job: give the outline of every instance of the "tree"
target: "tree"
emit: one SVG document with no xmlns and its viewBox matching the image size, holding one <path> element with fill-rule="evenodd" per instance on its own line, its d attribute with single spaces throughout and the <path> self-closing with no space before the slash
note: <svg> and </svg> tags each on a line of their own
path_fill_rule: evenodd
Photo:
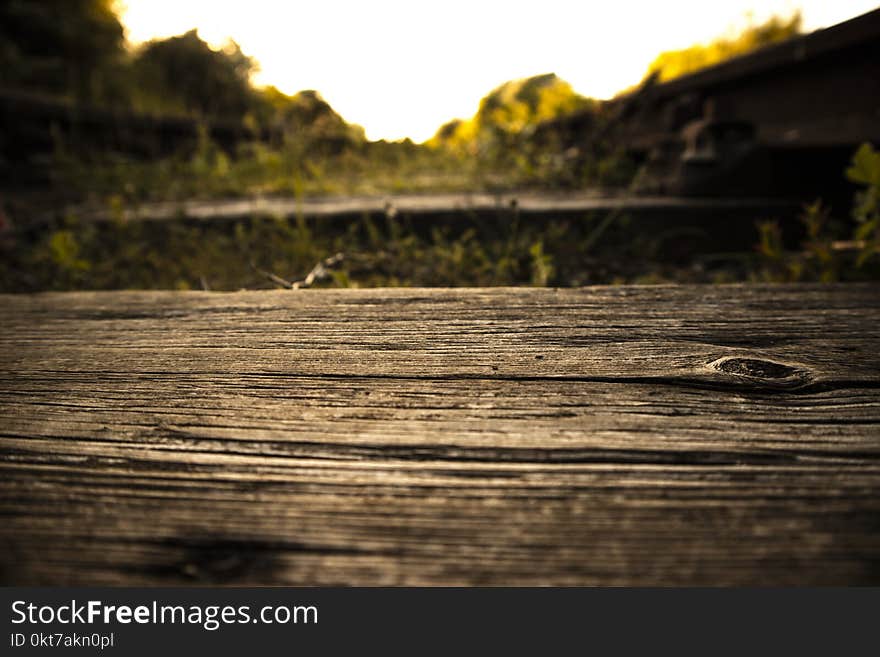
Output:
<svg viewBox="0 0 880 657">
<path fill-rule="evenodd" d="M 649 67 L 646 77 L 657 72 L 660 81 L 666 81 L 750 52 L 765 46 L 783 41 L 801 33 L 802 18 L 800 13 L 795 13 L 788 19 L 774 15 L 763 24 L 749 26 L 738 35 L 731 38 L 718 38 L 707 44 L 698 44 L 684 49 L 664 52 L 657 56 Z"/>
<path fill-rule="evenodd" d="M 337 149 L 366 142 L 363 127 L 349 124 L 315 90 L 304 90 L 292 95 L 287 95 L 272 85 L 258 90 L 258 103 L 253 116 L 259 125 L 270 130 L 273 134 L 282 135 L 285 141 L 306 146 L 313 146 L 320 143 L 326 144 L 334 144 Z"/>
<path fill-rule="evenodd" d="M 175 110 L 204 117 L 240 120 L 254 107 L 255 96 L 250 84 L 250 74 L 257 69 L 254 60 L 244 54 L 236 43 L 230 40 L 221 50 L 215 50 L 199 37 L 197 30 L 193 29 L 183 35 L 150 41 L 141 47 L 133 63 L 134 75 L 138 82 L 135 103 L 143 109 L 164 110 Z"/>
<path fill-rule="evenodd" d="M 496 159 L 504 159 L 522 137 L 540 123 L 595 106 L 597 102 L 577 94 L 568 83 L 551 73 L 507 82 L 494 89 L 480 101 L 478 111 L 472 119 L 450 121 L 441 127 L 429 143 L 433 145 Z"/>
<path fill-rule="evenodd" d="M 118 18 L 115 0 L 43 0 L 39 2 L 24 0 L 1 0 L 0 6 L 0 83 L 5 86 L 68 96 L 83 101 L 101 101 L 118 94 L 119 72 L 124 55 L 124 30 Z"/>
</svg>

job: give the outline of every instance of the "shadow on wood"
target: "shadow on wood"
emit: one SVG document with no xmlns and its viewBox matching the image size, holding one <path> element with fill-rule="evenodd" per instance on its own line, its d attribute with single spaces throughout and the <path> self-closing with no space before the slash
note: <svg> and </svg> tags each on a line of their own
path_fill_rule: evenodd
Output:
<svg viewBox="0 0 880 657">
<path fill-rule="evenodd" d="M 231 294 L 152 292 L 84 293 L 5 296 L 0 324 L 0 541 L 4 584 L 544 585 L 627 584 L 880 584 L 880 355 L 880 296 L 876 285 L 452 290 L 286 291 Z"/>
</svg>

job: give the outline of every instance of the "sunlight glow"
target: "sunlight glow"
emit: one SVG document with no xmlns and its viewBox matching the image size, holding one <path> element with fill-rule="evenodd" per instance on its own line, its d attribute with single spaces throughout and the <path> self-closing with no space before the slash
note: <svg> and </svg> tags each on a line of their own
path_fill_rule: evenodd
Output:
<svg viewBox="0 0 880 657">
<path fill-rule="evenodd" d="M 368 138 L 427 140 L 448 119 L 472 116 L 481 97 L 504 81 L 553 71 L 584 95 L 605 99 L 640 80 L 648 64 L 660 52 L 706 41 L 747 24 L 749 14 L 757 23 L 775 13 L 788 15 L 801 6 L 806 30 L 827 26 L 876 8 L 875 0 L 767 0 L 757 8 L 754 0 L 669 0 L 662 2 L 628 0 L 602 1 L 445 0 L 441 2 L 402 0 L 325 0 L 319 2 L 255 0 L 236 2 L 212 0 L 125 0 L 122 18 L 132 43 L 175 35 L 197 26 L 201 37 L 216 46 L 233 37 L 261 65 L 255 83 L 275 85 L 286 93 L 315 88 L 347 121 L 365 126 Z"/>
</svg>

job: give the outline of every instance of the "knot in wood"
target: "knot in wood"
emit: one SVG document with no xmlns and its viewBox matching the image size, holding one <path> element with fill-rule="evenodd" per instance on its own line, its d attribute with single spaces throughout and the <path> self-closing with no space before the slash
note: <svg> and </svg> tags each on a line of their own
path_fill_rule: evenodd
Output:
<svg viewBox="0 0 880 657">
<path fill-rule="evenodd" d="M 784 379 L 795 375 L 802 371 L 794 367 L 767 360 L 751 358 L 727 358 L 717 362 L 716 368 L 727 373 L 735 374 L 764 379 Z"/>
<path fill-rule="evenodd" d="M 753 384 L 784 388 L 800 386 L 810 381 L 811 376 L 808 370 L 799 367 L 761 358 L 747 357 L 722 357 L 709 364 L 711 368 L 724 373 L 747 379 Z"/>
</svg>

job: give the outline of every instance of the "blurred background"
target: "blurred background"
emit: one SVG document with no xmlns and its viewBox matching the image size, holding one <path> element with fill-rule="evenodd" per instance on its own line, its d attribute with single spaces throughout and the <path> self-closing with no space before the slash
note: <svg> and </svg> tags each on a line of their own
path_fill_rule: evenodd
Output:
<svg viewBox="0 0 880 657">
<path fill-rule="evenodd" d="M 0 22 L 0 291 L 147 288 L 231 290 L 274 287 L 426 285 L 567 285 L 638 283 L 866 280 L 880 276 L 880 11 L 873 2 L 666 2 L 573 3 L 567 2 L 322 3 L 71 0 L 1 0 Z"/>
</svg>

